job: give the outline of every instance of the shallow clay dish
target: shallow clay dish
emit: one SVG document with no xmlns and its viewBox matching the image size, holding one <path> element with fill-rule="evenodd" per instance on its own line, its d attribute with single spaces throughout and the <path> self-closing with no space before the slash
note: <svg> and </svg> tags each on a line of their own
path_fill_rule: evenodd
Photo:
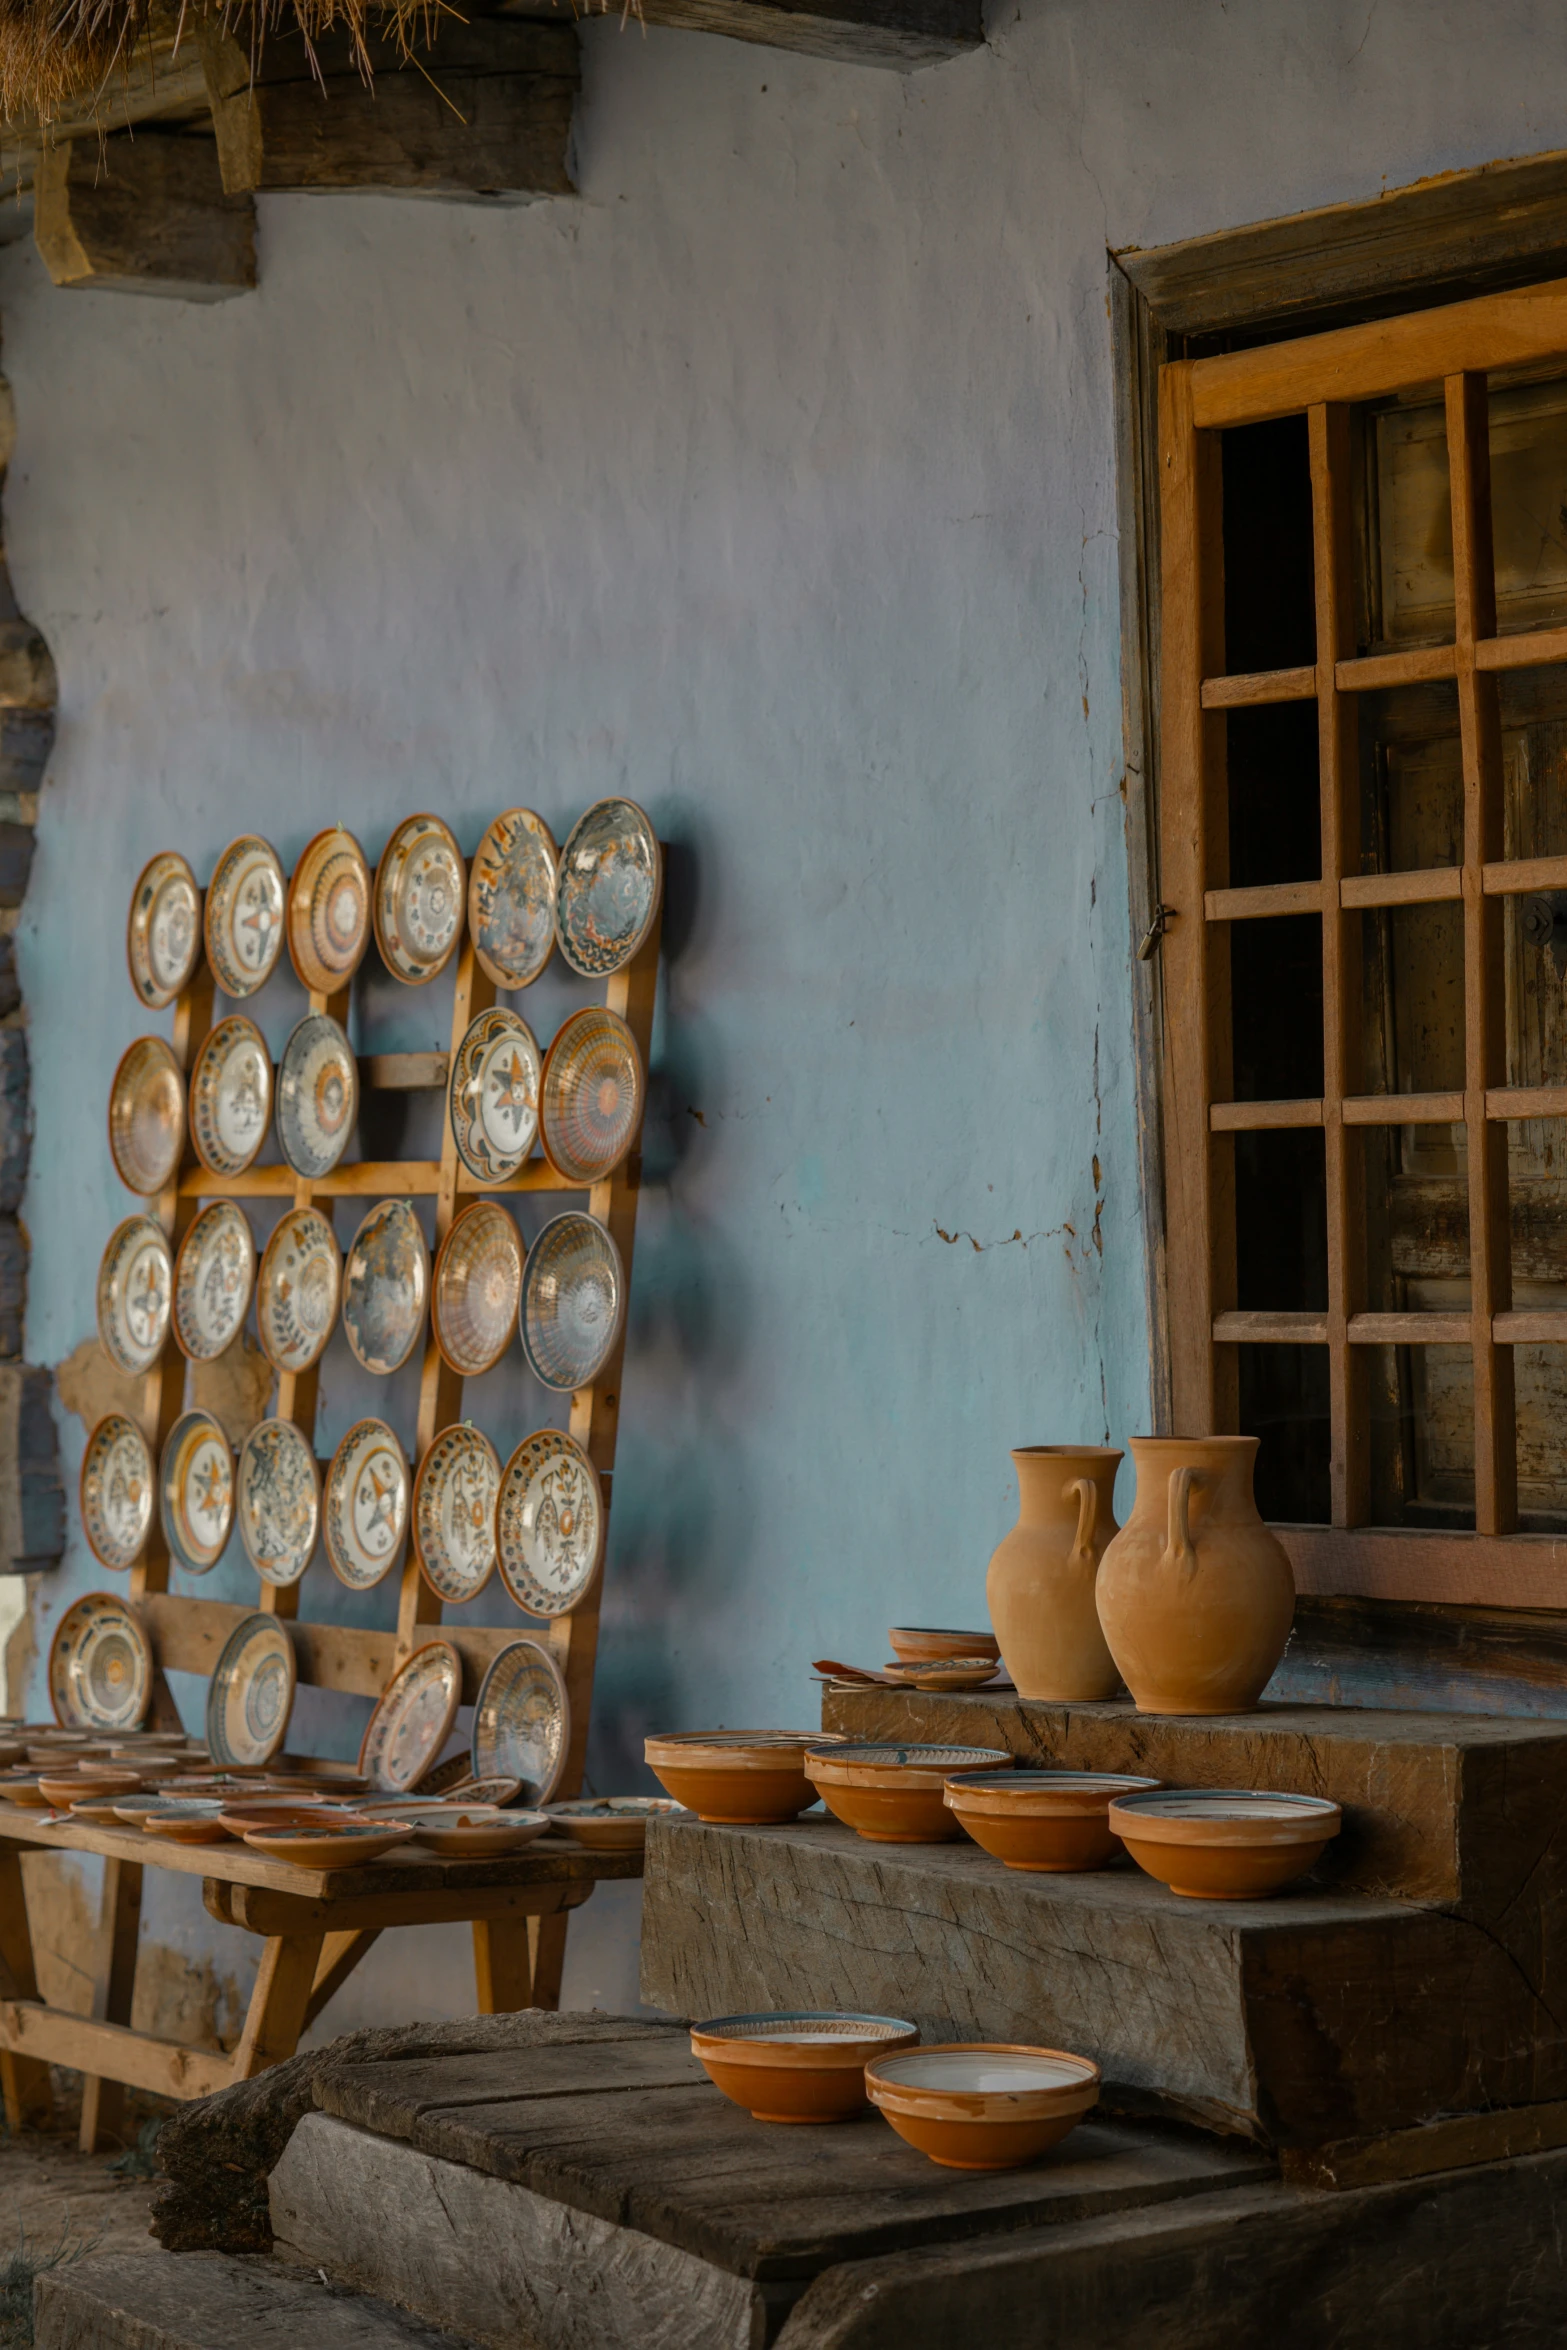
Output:
<svg viewBox="0 0 1567 2350">
<path fill-rule="evenodd" d="M 243 999 L 257 991 L 271 974 L 283 946 L 286 889 L 281 865 L 272 847 L 258 836 L 240 836 L 221 855 L 207 890 L 204 911 L 204 932 L 208 961 L 220 990 L 231 999 Z"/>
<path fill-rule="evenodd" d="M 663 880 L 661 848 L 649 818 L 635 802 L 618 797 L 601 800 L 588 809 L 573 828 L 560 855 L 557 883 L 556 936 L 565 962 L 582 977 L 601 978 L 629 964 L 649 933 L 658 909 Z"/>
<path fill-rule="evenodd" d="M 157 1362 L 169 1330 L 173 1287 L 173 1261 L 167 1240 L 158 1222 L 140 1213 L 123 1220 L 111 1236 L 100 1265 L 96 1296 L 98 1329 L 103 1346 L 118 1369 L 136 1378 Z"/>
<path fill-rule="evenodd" d="M 257 1328 L 263 1350 L 276 1368 L 298 1374 L 318 1360 L 330 1338 L 340 1306 L 342 1261 L 331 1225 L 319 1209 L 305 1207 L 292 1209 L 279 1220 L 263 1251 L 256 1289 Z"/>
<path fill-rule="evenodd" d="M 589 1850 L 624 1851 L 644 1849 L 648 1823 L 653 1819 L 675 1820 L 695 1816 L 671 1797 L 578 1798 L 552 1803 L 546 1807 L 549 1826 Z"/>
<path fill-rule="evenodd" d="M 233 1200 L 219 1199 L 203 1209 L 188 1229 L 175 1260 L 173 1324 L 177 1344 L 189 1360 L 207 1362 L 224 1353 L 238 1336 L 250 1304 L 256 1273 L 256 1252 L 249 1224 L 243 1211 Z"/>
<path fill-rule="evenodd" d="M 176 1422 L 166 1442 L 160 1466 L 160 1518 L 171 1558 L 189 1573 L 204 1574 L 215 1565 L 225 1549 L 234 1519 L 235 1459 L 221 1424 L 207 1411 L 188 1411 Z"/>
<path fill-rule="evenodd" d="M 431 1294 L 432 1325 L 438 1348 L 446 1364 L 462 1378 L 478 1376 L 491 1368 L 505 1353 L 517 1330 L 525 1250 L 515 1221 L 505 1208 L 489 1200 L 472 1201 L 455 1219 L 436 1252 Z"/>
<path fill-rule="evenodd" d="M 539 1048 L 529 1025 L 510 1009 L 497 1006 L 478 1015 L 467 1030 L 453 1060 L 448 1093 L 448 1113 L 457 1150 L 467 1169 L 481 1183 L 498 1183 L 513 1174 L 528 1157 L 538 1132 L 541 1067 Z"/>
<path fill-rule="evenodd" d="M 394 1373 L 412 1352 L 423 1327 L 430 1277 L 429 1251 L 416 1213 L 405 1199 L 379 1202 L 364 1218 L 348 1253 L 344 1269 L 342 1321 L 351 1350 L 364 1368 L 380 1376 Z"/>
<path fill-rule="evenodd" d="M 450 959 L 461 937 L 466 877 L 464 863 L 452 832 L 438 817 L 422 813 L 404 820 L 391 835 L 376 872 L 373 889 L 374 930 L 380 953 L 391 975 L 408 985 L 423 985 L 434 979 Z"/>
<path fill-rule="evenodd" d="M 817 1734 L 774 1731 L 717 1731 L 709 1733 L 678 1733 L 646 1738 L 645 1760 L 668 1794 L 707 1823 L 749 1825 L 784 1824 L 817 1801 L 805 1767 L 809 1749 L 827 1743 Z"/>
<path fill-rule="evenodd" d="M 873 2057 L 864 2074 L 867 2094 L 899 2135 L 942 2166 L 988 2172 L 1025 2166 L 1064 2137 L 1097 2101 L 1101 2069 L 1087 2058 L 1043 2048 L 978 2043 L 942 2045 Z"/>
<path fill-rule="evenodd" d="M 278 1073 L 277 1120 L 279 1145 L 286 1163 L 298 1174 L 315 1182 L 337 1167 L 350 1141 L 358 1111 L 358 1074 L 356 1058 L 341 1026 L 327 1014 L 311 1011 L 295 1027 L 287 1040 Z"/>
<path fill-rule="evenodd" d="M 495 1512 L 496 1549 L 503 1582 L 520 1607 L 537 1617 L 552 1618 L 571 1612 L 588 1593 L 597 1574 L 605 1542 L 605 1514 L 599 1475 L 585 1451 L 568 1433 L 546 1428 L 523 1439 L 501 1473 Z"/>
<path fill-rule="evenodd" d="M 944 1800 L 969 1835 L 986 1851 L 1012 1867 L 1033 1872 L 1069 1873 L 1099 1869 L 1121 1856 L 1122 1845 L 1107 1821 L 1111 1800 L 1158 1790 L 1159 1780 L 1109 1773 L 1033 1770 L 1007 1770 L 967 1775 L 947 1781 Z"/>
<path fill-rule="evenodd" d="M 460 1604 L 475 1598 L 495 1569 L 495 1508 L 501 1468 L 494 1447 L 482 1432 L 466 1421 L 439 1432 L 430 1445 L 415 1477 L 413 1499 L 414 1542 L 421 1572 L 429 1586 L 443 1601 Z"/>
<path fill-rule="evenodd" d="M 545 1056 L 540 1086 L 539 1120 L 546 1157 L 570 1181 L 589 1184 L 606 1179 L 623 1162 L 640 1128 L 645 1096 L 645 1075 L 634 1037 L 623 1018 L 602 1007 L 587 1007 L 566 1018 Z"/>
<path fill-rule="evenodd" d="M 520 1315 L 521 1340 L 529 1366 L 542 1384 L 560 1393 L 590 1387 L 615 1347 L 622 1324 L 625 1299 L 624 1273 L 619 1251 L 609 1231 L 591 1215 L 569 1210 L 545 1224 L 526 1259 Z"/>
<path fill-rule="evenodd" d="M 363 1866 L 413 1838 L 414 1830 L 405 1824 L 389 1821 L 348 1820 L 330 1825 L 300 1824 L 291 1827 L 253 1828 L 244 1835 L 246 1844 L 275 1860 L 303 1868 L 327 1870 Z"/>
<path fill-rule="evenodd" d="M 51 1704 L 61 1722 L 120 1732 L 142 1722 L 151 1702 L 154 1662 L 149 1639 L 131 1608 L 113 1594 L 90 1593 L 75 1601 L 62 1615 L 51 1642 L 47 1676 Z"/>
<path fill-rule="evenodd" d="M 1140 1867 L 1179 1894 L 1202 1899 L 1253 1899 L 1268 1896 L 1309 1871 L 1342 1827 L 1342 1808 L 1326 1799 L 1256 1790 L 1189 1789 L 1131 1796 L 1111 1804 L 1107 1821 Z"/>
<path fill-rule="evenodd" d="M 139 1428 L 124 1414 L 110 1414 L 96 1424 L 88 1440 L 79 1477 L 79 1498 L 84 1533 L 99 1563 L 112 1570 L 127 1571 L 141 1554 L 151 1529 L 156 1481 L 151 1452 Z"/>
<path fill-rule="evenodd" d="M 288 887 L 286 927 L 290 958 L 301 984 L 310 991 L 328 995 L 344 989 L 356 971 L 369 943 L 371 880 L 368 864 L 356 838 L 338 825 L 318 833 L 301 853 Z"/>
<path fill-rule="evenodd" d="M 199 1049 L 190 1074 L 188 1108 L 191 1140 L 199 1161 L 211 1173 L 227 1176 L 241 1173 L 253 1163 L 264 1143 L 271 1120 L 273 1073 L 269 1052 L 259 1028 L 245 1015 L 233 1014 L 216 1024 Z"/>
<path fill-rule="evenodd" d="M 132 1796 L 142 1791 L 143 1783 L 135 1771 L 114 1769 L 107 1765 L 82 1765 L 42 1771 L 39 1778 L 40 1789 L 50 1803 L 65 1809 L 75 1800 Z"/>
<path fill-rule="evenodd" d="M 997 1668 L 989 1660 L 949 1659 L 925 1664 L 893 1665 L 885 1668 L 895 1680 L 925 1691 L 958 1691 L 978 1688 L 995 1679 Z"/>
<path fill-rule="evenodd" d="M 475 853 L 468 884 L 468 925 L 479 966 L 498 987 L 516 990 L 530 985 L 544 969 L 553 950 L 558 853 L 550 828 L 533 811 L 517 807 L 493 819 Z"/>
<path fill-rule="evenodd" d="M 10 1803 L 18 1808 L 44 1810 L 52 1808 L 49 1798 L 43 1792 L 37 1771 L 22 1772 L 0 1772 L 0 1799 Z"/>
<path fill-rule="evenodd" d="M 322 1525 L 328 1560 L 339 1580 L 352 1589 L 368 1589 L 379 1583 L 394 1565 L 403 1547 L 409 1520 L 411 1489 L 409 1466 L 395 1435 L 386 1422 L 369 1417 L 350 1427 L 335 1451 L 323 1486 Z"/>
<path fill-rule="evenodd" d="M 831 1747 L 812 1746 L 803 1766 L 831 1812 L 867 1840 L 907 1843 L 947 1842 L 960 1833 L 960 1822 L 944 1801 L 946 1781 L 953 1776 L 1005 1770 L 1011 1761 L 1006 1751 L 930 1744 L 844 1743 Z"/>
<path fill-rule="evenodd" d="M 236 1479 L 236 1511 L 243 1547 L 261 1579 L 277 1586 L 292 1585 L 304 1575 L 315 1549 L 320 1520 L 320 1479 L 311 1443 L 291 1421 L 272 1419 L 255 1424 L 240 1451 Z"/>
<path fill-rule="evenodd" d="M 217 1811 L 231 1834 L 241 1836 L 252 1826 L 308 1819 L 323 1809 L 336 1809 L 326 1805 L 324 1796 L 309 1790 L 292 1795 L 271 1791 L 249 1795 L 231 1794 L 218 1800 Z"/>
<path fill-rule="evenodd" d="M 865 2068 L 870 2058 L 919 2044 L 919 2027 L 903 2019 L 832 2011 L 735 2014 L 692 2026 L 691 2047 L 717 2089 L 761 2122 L 819 2124 L 853 2120 L 867 2103 Z"/>
<path fill-rule="evenodd" d="M 478 1804 L 443 1803 L 424 1810 L 402 1810 L 396 1816 L 412 1826 L 420 1844 L 444 1857 L 482 1858 L 502 1855 L 522 1848 L 545 1833 L 550 1823 L 541 1811 L 504 1809 Z"/>
<path fill-rule="evenodd" d="M 517 1778 L 524 1805 L 539 1810 L 553 1796 L 565 1768 L 570 1741 L 570 1709 L 564 1680 L 551 1654 L 533 1640 L 520 1639 L 498 1652 L 485 1676 L 474 1711 L 470 1760 L 475 1779 L 494 1776 Z"/>
<path fill-rule="evenodd" d="M 192 870 L 183 855 L 167 851 L 154 856 L 144 868 L 133 890 L 127 929 L 127 960 L 134 990 L 145 1008 L 160 1009 L 172 1002 L 193 976 L 201 949 L 201 896 Z"/>
<path fill-rule="evenodd" d="M 143 1815 L 141 1826 L 145 1833 L 159 1835 L 177 1843 L 205 1845 L 225 1841 L 229 1835 L 215 1808 L 203 1802 L 192 1801 L 187 1803 L 171 1802 L 164 1810 Z"/>
<path fill-rule="evenodd" d="M 295 1653 L 288 1632 L 278 1618 L 258 1611 L 242 1620 L 224 1645 L 209 1681 L 205 1722 L 206 1742 L 214 1762 L 223 1769 L 265 1766 L 280 1749 L 285 1738 L 296 1685 Z"/>
<path fill-rule="evenodd" d="M 895 1627 L 888 1632 L 888 1640 L 895 1656 L 901 1664 L 940 1663 L 962 1658 L 986 1658 L 999 1665 L 1000 1645 L 992 1632 L 924 1627 Z"/>
<path fill-rule="evenodd" d="M 455 1648 L 443 1641 L 431 1641 L 414 1652 L 387 1685 L 367 1725 L 358 1758 L 358 1769 L 379 1789 L 400 1793 L 415 1788 L 438 1758 L 455 1721 L 461 1695 L 461 1664 Z"/>
<path fill-rule="evenodd" d="M 146 1196 L 158 1194 L 174 1180 L 183 1151 L 186 1131 L 185 1084 L 171 1047 L 161 1037 L 145 1037 L 134 1041 L 120 1058 L 111 1085 L 108 1120 L 111 1155 L 120 1178 L 130 1191 Z"/>
</svg>

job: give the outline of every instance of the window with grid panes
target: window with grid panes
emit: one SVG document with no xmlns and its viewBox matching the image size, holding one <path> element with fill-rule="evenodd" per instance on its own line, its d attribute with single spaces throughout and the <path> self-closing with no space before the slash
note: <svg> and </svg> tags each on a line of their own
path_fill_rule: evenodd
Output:
<svg viewBox="0 0 1567 2350">
<path fill-rule="evenodd" d="M 1567 1606 L 1567 1361 L 1567 286 L 1556 283 L 1161 371 L 1162 896 L 1175 913 L 1163 943 L 1169 1312 L 1176 1429 L 1257 1433 L 1260 1505 L 1283 1525 L 1304 1588 L 1512 1605 Z"/>
</svg>

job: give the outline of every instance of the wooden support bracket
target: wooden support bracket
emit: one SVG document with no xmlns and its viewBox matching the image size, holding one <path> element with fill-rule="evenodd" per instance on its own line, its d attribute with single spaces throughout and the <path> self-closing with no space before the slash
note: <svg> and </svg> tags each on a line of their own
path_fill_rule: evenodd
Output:
<svg viewBox="0 0 1567 2350">
<path fill-rule="evenodd" d="M 39 150 L 34 177 L 34 237 L 54 284 L 147 294 L 203 302 L 226 300 L 256 285 L 254 203 L 248 196 L 225 194 L 212 138 L 143 128 L 139 133 L 69 138 Z"/>
<path fill-rule="evenodd" d="M 809 5 L 793 5 L 790 0 L 642 0 L 642 16 L 648 25 L 695 30 L 847 62 L 910 71 L 960 56 L 984 46 L 983 10 L 979 0 L 815 0 Z"/>
</svg>

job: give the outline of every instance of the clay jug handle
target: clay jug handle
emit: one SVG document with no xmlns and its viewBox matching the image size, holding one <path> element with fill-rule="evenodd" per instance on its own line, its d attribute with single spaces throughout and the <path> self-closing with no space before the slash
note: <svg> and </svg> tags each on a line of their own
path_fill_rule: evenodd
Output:
<svg viewBox="0 0 1567 2350">
<path fill-rule="evenodd" d="M 1171 1472 L 1168 1488 L 1167 1548 L 1162 1563 L 1176 1567 L 1188 1577 L 1195 1573 L 1198 1562 L 1190 1531 L 1189 1518 L 1190 1497 L 1193 1491 L 1203 1489 L 1209 1482 L 1208 1474 L 1199 1468 L 1184 1466 Z"/>
<path fill-rule="evenodd" d="M 1093 1479 L 1084 1478 L 1071 1481 L 1064 1488 L 1065 1498 L 1077 1497 L 1079 1505 L 1078 1523 L 1069 1562 L 1073 1566 L 1095 1566 L 1092 1547 L 1098 1516 L 1098 1488 Z"/>
</svg>

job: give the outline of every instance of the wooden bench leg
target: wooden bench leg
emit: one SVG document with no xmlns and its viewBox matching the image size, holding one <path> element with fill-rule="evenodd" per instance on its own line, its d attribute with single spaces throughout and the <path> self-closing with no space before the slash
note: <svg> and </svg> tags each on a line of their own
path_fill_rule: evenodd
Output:
<svg viewBox="0 0 1567 2350">
<path fill-rule="evenodd" d="M 533 2005 L 532 1930 L 539 1920 L 527 1918 L 474 1921 L 472 1925 L 478 2010 L 482 2015 L 514 2012 Z"/>
<path fill-rule="evenodd" d="M 0 1843 L 0 1997 L 35 2000 L 39 1997 L 19 1847 L 12 1843 Z M 14 2132 L 26 2126 L 46 2129 L 54 2120 L 54 2104 L 48 2064 L 0 2051 L 0 2088 L 7 2125 Z"/>
<path fill-rule="evenodd" d="M 379 1938 L 380 1929 L 336 1930 L 325 1935 L 301 2030 L 307 2029 Z"/>
<path fill-rule="evenodd" d="M 272 1937 L 266 1940 L 243 2032 L 234 2058 L 233 2079 L 247 2079 L 294 2054 L 305 2024 L 325 1936 L 319 1932 Z"/>
<path fill-rule="evenodd" d="M 131 2025 L 143 1881 L 142 1865 L 117 1859 L 104 1860 L 98 1959 L 91 2015 L 94 2020 Z M 82 2153 L 95 2153 L 104 2137 L 125 2138 L 125 2091 L 120 2084 L 88 2074 L 84 2076 L 79 2141 Z"/>
<path fill-rule="evenodd" d="M 570 1910 L 563 1909 L 557 1912 L 532 1918 L 528 1922 L 532 1959 L 532 2006 L 553 2011 L 558 2009 L 560 1996 Z"/>
</svg>

